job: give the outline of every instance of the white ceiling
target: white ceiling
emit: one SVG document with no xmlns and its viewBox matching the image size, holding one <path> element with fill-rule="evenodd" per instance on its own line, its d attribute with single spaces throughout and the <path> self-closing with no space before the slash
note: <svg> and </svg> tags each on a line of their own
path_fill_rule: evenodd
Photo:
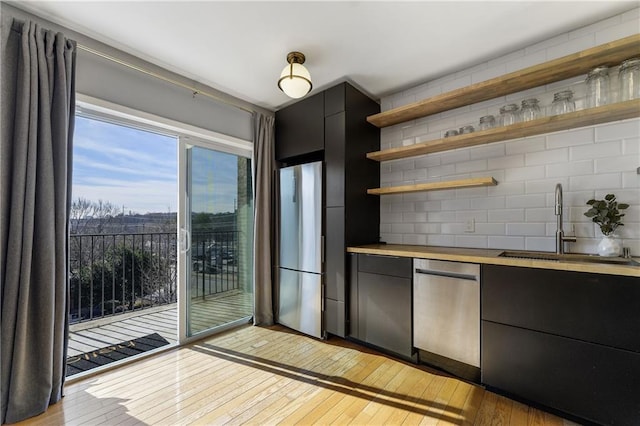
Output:
<svg viewBox="0 0 640 426">
<path fill-rule="evenodd" d="M 165 1 L 161 2 L 136 1 L 124 2 L 102 1 L 65 2 L 57 1 L 11 3 L 14 5 L 156 64 L 267 109 L 276 110 L 293 101 L 277 89 L 276 82 L 285 64 L 288 51 L 299 50 L 305 54 L 314 85 L 314 91 L 322 90 L 339 81 L 349 80 L 374 97 L 378 98 L 490 59 L 556 35 L 637 7 L 639 2 L 607 1 L 522 1 L 322 2 Z"/>
</svg>

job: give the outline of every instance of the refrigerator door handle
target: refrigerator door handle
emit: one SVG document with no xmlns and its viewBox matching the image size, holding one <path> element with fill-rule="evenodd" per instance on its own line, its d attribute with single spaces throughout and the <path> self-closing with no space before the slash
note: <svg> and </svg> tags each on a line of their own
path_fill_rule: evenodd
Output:
<svg viewBox="0 0 640 426">
<path fill-rule="evenodd" d="M 321 237 L 321 243 L 320 247 L 321 253 L 321 262 L 322 264 L 325 263 L 325 237 L 323 234 Z"/>
</svg>

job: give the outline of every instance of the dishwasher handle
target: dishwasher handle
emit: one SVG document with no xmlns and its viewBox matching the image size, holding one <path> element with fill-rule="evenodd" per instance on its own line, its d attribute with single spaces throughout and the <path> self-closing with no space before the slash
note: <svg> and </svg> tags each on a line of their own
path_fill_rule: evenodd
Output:
<svg viewBox="0 0 640 426">
<path fill-rule="evenodd" d="M 474 275 L 456 273 L 454 272 L 450 272 L 433 270 L 429 270 L 416 268 L 415 271 L 416 274 L 429 275 L 442 277 L 449 278 L 466 280 L 471 281 L 478 281 L 478 277 Z"/>
</svg>

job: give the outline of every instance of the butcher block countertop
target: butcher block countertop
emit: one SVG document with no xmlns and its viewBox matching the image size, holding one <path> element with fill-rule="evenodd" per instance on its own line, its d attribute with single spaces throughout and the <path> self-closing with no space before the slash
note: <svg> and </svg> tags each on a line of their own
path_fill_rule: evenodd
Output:
<svg viewBox="0 0 640 426">
<path fill-rule="evenodd" d="M 554 258 L 552 253 L 517 251 L 496 249 L 480 249 L 411 245 L 389 244 L 372 244 L 367 245 L 347 247 L 347 252 L 369 254 L 418 258 L 475 263 L 523 267 L 555 270 L 581 272 L 640 277 L 640 266 L 616 263 L 619 259 L 598 258 L 597 256 L 572 254 L 562 255 L 562 259 L 543 259 L 527 258 L 537 256 Z M 505 253 L 511 256 L 523 255 L 523 257 L 503 257 Z M 635 258 L 635 262 L 640 262 L 639 258 Z"/>
</svg>

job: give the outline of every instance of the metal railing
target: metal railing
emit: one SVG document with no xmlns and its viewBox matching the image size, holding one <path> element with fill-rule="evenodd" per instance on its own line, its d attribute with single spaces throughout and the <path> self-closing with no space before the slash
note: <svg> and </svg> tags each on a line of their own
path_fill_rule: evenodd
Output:
<svg viewBox="0 0 640 426">
<path fill-rule="evenodd" d="M 191 286 L 190 293 L 192 298 L 204 298 L 209 295 L 228 291 L 239 288 L 238 263 L 238 231 L 219 231 L 213 232 L 197 231 L 192 233 L 191 259 L 192 263 Z"/>
<path fill-rule="evenodd" d="M 70 236 L 70 276 L 69 281 L 70 301 L 69 314 L 71 323 L 96 319 L 113 315 L 177 302 L 177 233 L 111 233 L 107 234 L 76 234 Z M 238 288 L 237 249 L 237 231 L 219 232 L 195 232 L 192 236 L 191 265 L 191 298 L 202 297 Z"/>
</svg>

